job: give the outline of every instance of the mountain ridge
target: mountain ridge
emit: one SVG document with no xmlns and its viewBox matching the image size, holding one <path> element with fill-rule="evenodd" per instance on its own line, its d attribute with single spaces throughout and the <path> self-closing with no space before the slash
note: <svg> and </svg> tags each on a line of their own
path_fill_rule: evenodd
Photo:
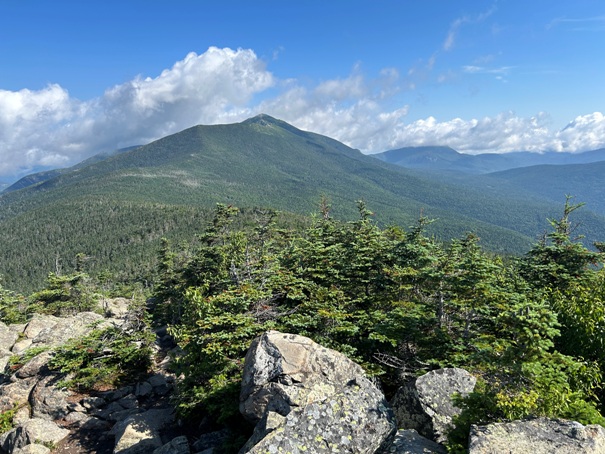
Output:
<svg viewBox="0 0 605 454">
<path fill-rule="evenodd" d="M 405 147 L 371 155 L 379 160 L 395 164 L 403 167 L 433 171 L 453 171 L 471 174 L 485 174 L 517 168 L 539 165 L 553 165 L 582 164 L 605 161 L 605 148 L 586 151 L 582 153 L 558 152 L 548 152 L 540 153 L 523 151 L 507 153 L 487 153 L 472 155 L 459 152 L 449 147 L 437 146 L 425 146 L 421 147 Z"/>
</svg>

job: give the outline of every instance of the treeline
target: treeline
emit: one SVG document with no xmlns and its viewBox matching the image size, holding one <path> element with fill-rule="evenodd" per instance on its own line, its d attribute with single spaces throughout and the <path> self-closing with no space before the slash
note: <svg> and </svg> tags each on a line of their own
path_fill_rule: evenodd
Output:
<svg viewBox="0 0 605 454">
<path fill-rule="evenodd" d="M 244 355 L 253 338 L 269 328 L 304 335 L 327 347 L 337 349 L 359 363 L 380 382 L 388 398 L 405 379 L 439 367 L 463 366 L 479 378 L 475 392 L 459 402 L 463 410 L 450 437 L 450 451 L 463 451 L 470 424 L 540 416 L 562 417 L 585 423 L 605 424 L 602 386 L 605 369 L 605 248 L 601 242 L 591 251 L 576 238 L 570 217 L 579 206 L 567 200 L 560 218 L 550 221 L 552 229 L 521 258 L 503 258 L 480 249 L 478 236 L 471 234 L 444 245 L 426 232 L 431 220 L 422 217 L 410 228 L 378 226 L 364 203 L 358 203 L 359 219 L 347 223 L 333 219 L 328 201 L 323 200 L 319 212 L 309 224 L 278 222 L 277 212 L 264 209 L 248 210 L 244 215 L 233 206 L 219 204 L 202 233 L 176 245 L 165 239 L 161 240 L 149 306 L 155 325 L 167 325 L 183 352 L 174 361 L 175 372 L 181 377 L 177 404 L 183 416 L 196 417 L 206 416 L 239 429 L 246 427 L 238 413 L 238 398 Z M 3 289 L 0 293 L 0 318 L 7 320 L 31 310 L 59 313 L 90 306 L 90 293 L 118 288 L 109 278 L 88 288 L 84 257 L 80 256 L 77 272 L 68 276 L 51 275 L 46 289 L 26 298 Z"/>
</svg>

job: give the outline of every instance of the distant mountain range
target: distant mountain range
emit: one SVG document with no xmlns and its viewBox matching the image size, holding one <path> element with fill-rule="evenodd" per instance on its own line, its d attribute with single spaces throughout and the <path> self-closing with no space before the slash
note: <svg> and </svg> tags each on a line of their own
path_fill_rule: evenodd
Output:
<svg viewBox="0 0 605 454">
<path fill-rule="evenodd" d="M 60 256 L 65 266 L 80 251 L 91 257 L 90 267 L 97 271 L 108 269 L 115 272 L 140 273 L 149 268 L 161 237 L 188 238 L 204 226 L 199 215 L 220 202 L 245 208 L 269 207 L 293 214 L 291 218 L 316 212 L 320 198 L 326 195 L 333 205 L 333 215 L 342 219 L 354 219 L 356 215 L 355 201 L 361 199 L 375 212 L 377 222 L 408 227 L 421 215 L 438 220 L 430 226 L 431 232 L 446 241 L 472 231 L 481 236 L 484 247 L 502 253 L 526 252 L 537 236 L 547 228 L 547 219 L 560 215 L 565 198 L 563 193 L 552 200 L 537 191 L 529 192 L 510 175 L 487 176 L 458 173 L 438 174 L 420 169 L 409 169 L 365 155 L 333 139 L 301 130 L 266 114 L 236 124 L 193 127 L 143 146 L 95 157 L 69 169 L 24 178 L 0 195 L 0 239 L 6 258 L 0 262 L 0 274 L 17 287 L 40 282 L 56 265 Z M 605 218 L 587 210 L 580 210 L 578 219 L 588 240 L 603 240 Z M 449 149 L 442 154 L 454 157 L 459 154 Z"/>
<path fill-rule="evenodd" d="M 425 147 L 406 147 L 371 155 L 380 160 L 408 168 L 436 171 L 452 171 L 470 174 L 483 174 L 502 171 L 516 168 L 540 165 L 553 165 L 584 164 L 605 161 L 605 148 L 582 153 L 554 152 L 537 153 L 531 152 L 517 152 L 502 154 L 484 154 L 472 155 L 460 153 L 450 147 L 429 146 Z"/>
<path fill-rule="evenodd" d="M 554 202 L 563 200 L 565 195 L 573 196 L 577 202 L 584 202 L 590 210 L 605 216 L 605 149 L 594 150 L 581 153 L 551 152 L 541 153 L 519 152 L 504 154 L 489 154 L 469 155 L 460 153 L 448 147 L 409 147 L 372 155 L 378 159 L 407 168 L 425 171 L 437 177 L 447 178 L 460 184 L 478 189 L 487 186 L 497 186 L 504 193 L 513 189 Z M 504 183 L 508 183 L 510 187 L 500 187 Z"/>
</svg>

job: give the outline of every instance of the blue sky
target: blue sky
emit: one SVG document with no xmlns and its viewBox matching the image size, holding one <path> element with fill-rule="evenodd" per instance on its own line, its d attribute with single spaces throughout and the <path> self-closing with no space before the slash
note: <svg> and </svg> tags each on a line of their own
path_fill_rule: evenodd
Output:
<svg viewBox="0 0 605 454">
<path fill-rule="evenodd" d="M 67 0 L 0 0 L 0 179 L 15 178 L 33 170 L 71 165 L 99 151 L 147 142 L 194 125 L 237 122 L 263 111 L 307 130 L 329 135 L 365 152 L 377 152 L 404 146 L 447 145 L 465 153 L 557 150 L 577 152 L 605 147 L 605 3 L 601 0 L 550 1 L 388 0 L 211 1 Z"/>
</svg>

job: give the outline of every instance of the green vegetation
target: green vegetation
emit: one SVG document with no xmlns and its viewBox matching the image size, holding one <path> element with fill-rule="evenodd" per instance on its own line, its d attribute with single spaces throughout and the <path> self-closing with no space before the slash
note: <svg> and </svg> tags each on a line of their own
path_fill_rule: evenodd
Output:
<svg viewBox="0 0 605 454">
<path fill-rule="evenodd" d="M 605 189 L 602 183 L 605 172 L 605 161 L 591 163 L 558 165 L 537 165 L 529 167 L 520 168 L 494 173 L 488 176 L 495 181 L 504 181 L 527 193 L 538 195 L 547 200 L 556 201 L 561 199 L 562 194 L 572 194 L 585 202 L 592 211 L 601 215 L 605 215 Z"/>
<path fill-rule="evenodd" d="M 0 434 L 7 432 L 13 428 L 14 426 L 13 420 L 16 413 L 18 409 L 18 407 L 11 409 L 0 413 Z"/>
<path fill-rule="evenodd" d="M 26 318 L 26 311 L 27 303 L 25 297 L 14 292 L 6 289 L 0 284 L 0 320 L 8 324 L 23 322 Z"/>
<path fill-rule="evenodd" d="M 397 227 L 379 228 L 364 203 L 359 203 L 359 220 L 344 223 L 331 218 L 329 205 L 324 200 L 320 215 L 302 231 L 276 229 L 273 211 L 259 211 L 257 225 L 242 229 L 232 228 L 238 209 L 221 204 L 194 250 L 171 249 L 165 241 L 159 257 L 161 280 L 156 284 L 154 313 L 160 322 L 171 322 L 171 330 L 184 352 L 176 361 L 177 372 L 185 377 L 180 384 L 179 403 L 182 413 L 192 417 L 209 412 L 221 421 L 241 426 L 237 406 L 243 359 L 253 337 L 270 328 L 309 336 L 321 344 L 338 350 L 363 365 L 368 373 L 378 376 L 387 394 L 394 391 L 405 377 L 421 374 L 435 367 L 460 366 L 480 377 L 476 391 L 460 403 L 464 410 L 452 435 L 451 451 L 463 449 L 470 424 L 538 416 L 564 417 L 586 423 L 605 423 L 601 415 L 600 385 L 605 367 L 602 344 L 605 338 L 603 331 L 603 253 L 590 251 L 570 237 L 568 215 L 578 207 L 567 203 L 561 220 L 552 221 L 554 230 L 518 261 L 505 261 L 480 249 L 476 235 L 469 235 L 446 246 L 425 234 L 429 221 L 424 217 L 407 232 Z M 575 304 L 561 304 L 569 296 Z M 573 336 L 575 343 L 566 343 Z"/>
<path fill-rule="evenodd" d="M 145 376 L 149 372 L 151 365 L 151 345 L 154 339 L 153 333 L 149 330 L 146 313 L 142 305 L 138 305 L 130 310 L 125 326 L 96 327 L 83 337 L 70 340 L 55 350 L 54 354 L 48 366 L 65 374 L 70 378 L 63 382 L 64 386 L 81 391 L 95 389 L 99 390 L 115 388 L 128 383 L 134 383 Z"/>
<path fill-rule="evenodd" d="M 39 354 L 43 352 L 48 350 L 47 346 L 42 347 L 30 347 L 24 352 L 20 354 L 16 355 L 12 355 L 9 360 L 9 364 L 12 370 L 15 370 L 20 368 L 30 360 Z"/>
</svg>

